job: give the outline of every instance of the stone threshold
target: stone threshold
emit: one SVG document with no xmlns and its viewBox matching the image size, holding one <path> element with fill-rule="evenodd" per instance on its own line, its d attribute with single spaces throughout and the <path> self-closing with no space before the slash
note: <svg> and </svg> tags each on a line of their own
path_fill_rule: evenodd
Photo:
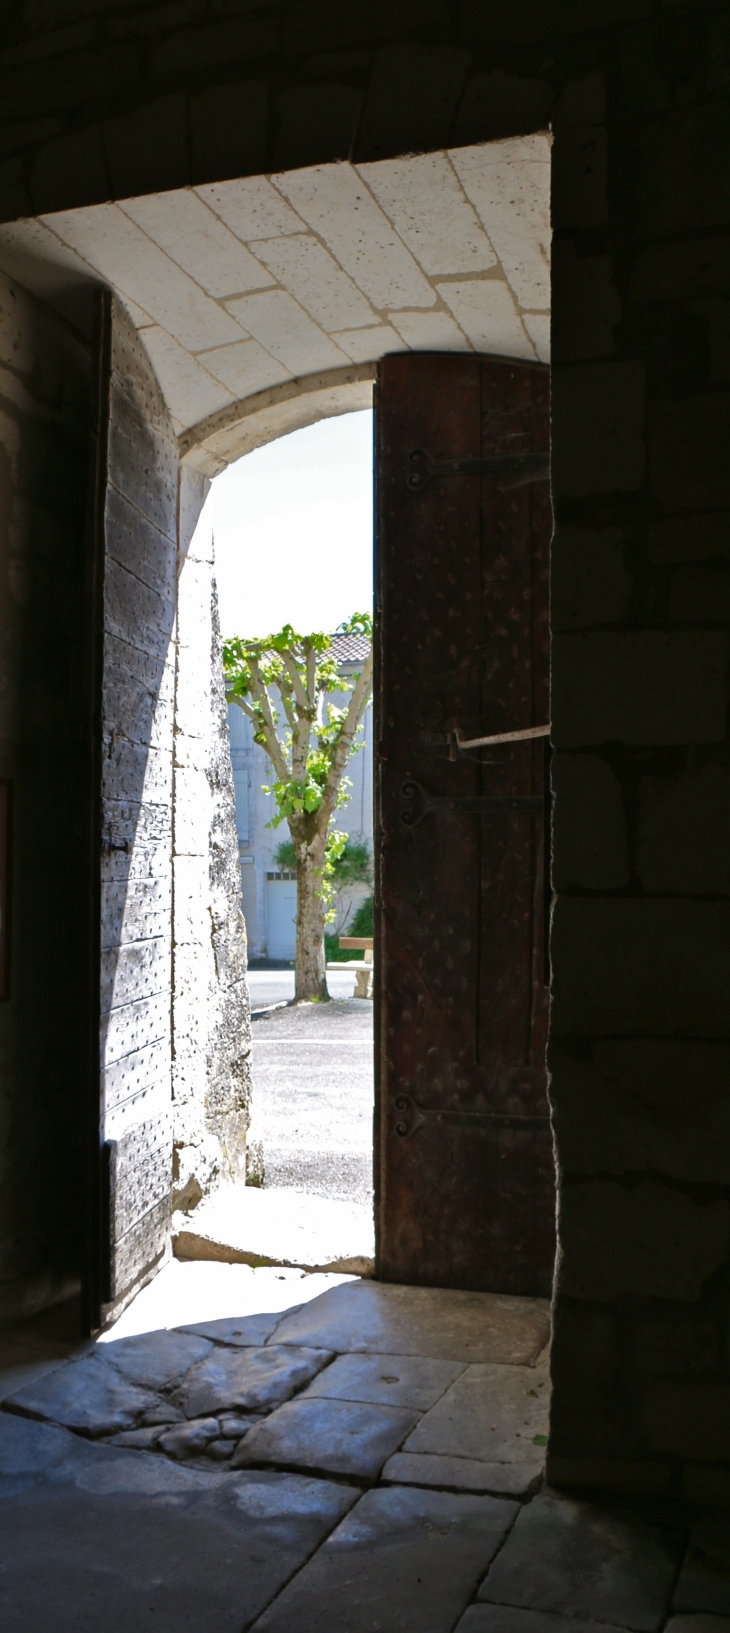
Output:
<svg viewBox="0 0 730 1633">
<path fill-rule="evenodd" d="M 325 1198 L 285 1188 L 261 1188 L 239 1185 L 224 1187 L 189 1214 L 176 1213 L 173 1217 L 173 1253 L 179 1260 L 206 1260 L 262 1266 L 297 1268 L 312 1272 L 333 1272 L 369 1277 L 374 1275 L 374 1231 L 371 1210 L 364 1205 Z"/>
</svg>

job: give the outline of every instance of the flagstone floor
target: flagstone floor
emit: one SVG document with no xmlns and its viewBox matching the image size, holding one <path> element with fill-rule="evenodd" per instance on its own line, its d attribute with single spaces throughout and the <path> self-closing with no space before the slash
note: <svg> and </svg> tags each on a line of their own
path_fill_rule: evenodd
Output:
<svg viewBox="0 0 730 1633">
<path fill-rule="evenodd" d="M 54 1311 L 17 1332 L 0 1348 L 0 1625 L 5 1633 L 131 1633 L 148 1624 L 158 1633 L 456 1633 L 730 1633 L 730 1520 L 664 1508 L 631 1511 L 575 1500 L 543 1487 L 543 1463 L 549 1406 L 548 1307 L 540 1301 L 342 1279 L 313 1298 L 281 1308 L 298 1284 L 285 1282 L 275 1309 L 204 1319 L 142 1332 L 128 1321 L 126 1335 L 79 1346 Z"/>
</svg>

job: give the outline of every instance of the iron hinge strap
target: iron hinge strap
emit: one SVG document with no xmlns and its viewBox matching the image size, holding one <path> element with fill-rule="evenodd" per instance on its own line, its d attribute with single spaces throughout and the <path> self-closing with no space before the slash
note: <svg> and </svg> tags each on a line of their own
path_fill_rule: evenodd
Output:
<svg viewBox="0 0 730 1633">
<path fill-rule="evenodd" d="M 436 814 L 473 814 L 483 817 L 503 812 L 542 812 L 544 808 L 544 795 L 480 795 L 453 797 L 429 795 L 415 779 L 408 779 L 402 786 L 402 796 L 410 802 L 410 808 L 401 811 L 401 822 L 410 829 L 416 828 L 429 812 Z"/>
<path fill-rule="evenodd" d="M 512 1113 L 500 1113 L 444 1107 L 426 1108 L 409 1095 L 399 1094 L 394 1102 L 397 1119 L 395 1131 L 400 1138 L 408 1138 L 421 1126 L 430 1122 L 446 1126 L 470 1129 L 481 1125 L 517 1130 L 535 1128 L 550 1129 L 549 1116 Z"/>
<path fill-rule="evenodd" d="M 513 454 L 498 454 L 479 457 L 436 460 L 421 448 L 409 451 L 406 484 L 410 492 L 419 492 L 434 478 L 453 476 L 501 474 L 508 478 L 501 485 L 506 488 L 513 488 L 549 478 L 550 470 L 550 457 L 549 452 Z"/>
</svg>

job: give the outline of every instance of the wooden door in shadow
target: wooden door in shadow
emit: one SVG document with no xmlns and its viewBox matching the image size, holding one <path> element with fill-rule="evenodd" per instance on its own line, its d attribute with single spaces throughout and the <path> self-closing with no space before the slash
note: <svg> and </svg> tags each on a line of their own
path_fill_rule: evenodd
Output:
<svg viewBox="0 0 730 1633">
<path fill-rule="evenodd" d="M 548 482 L 549 374 L 542 366 L 472 355 L 400 354 L 381 362 L 376 393 L 376 1193 L 377 1273 L 386 1280 L 534 1295 L 550 1294 L 555 1246 L 555 1186 L 545 1058 L 548 1013 L 546 854 L 549 738 L 543 734 L 480 747 L 473 739 L 544 729 L 549 721 L 548 576 L 552 517 Z"/>
</svg>

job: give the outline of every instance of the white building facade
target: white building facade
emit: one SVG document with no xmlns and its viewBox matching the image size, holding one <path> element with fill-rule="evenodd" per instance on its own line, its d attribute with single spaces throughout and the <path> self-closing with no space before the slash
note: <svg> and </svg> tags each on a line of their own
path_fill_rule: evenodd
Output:
<svg viewBox="0 0 730 1633">
<path fill-rule="evenodd" d="M 288 824 L 284 821 L 275 828 L 270 825 L 277 811 L 275 798 L 262 791 L 273 779 L 272 765 L 264 749 L 253 741 L 253 724 L 236 704 L 228 704 L 228 715 L 242 886 L 242 898 L 248 938 L 249 960 L 293 961 L 295 954 L 296 876 L 278 865 L 275 854 L 281 842 L 290 838 Z M 336 813 L 336 828 L 347 833 L 352 843 L 366 843 L 372 855 L 373 823 L 373 779 L 372 708 L 369 704 L 357 740 L 363 745 L 351 756 L 346 773 L 351 785 L 348 804 Z M 333 643 L 343 678 L 357 674 L 369 647 L 363 637 L 334 635 Z M 343 930 L 359 902 L 370 893 L 367 885 L 350 887 L 340 898 L 334 930 Z M 346 700 L 344 693 L 331 695 L 333 704 L 340 707 Z"/>
</svg>

